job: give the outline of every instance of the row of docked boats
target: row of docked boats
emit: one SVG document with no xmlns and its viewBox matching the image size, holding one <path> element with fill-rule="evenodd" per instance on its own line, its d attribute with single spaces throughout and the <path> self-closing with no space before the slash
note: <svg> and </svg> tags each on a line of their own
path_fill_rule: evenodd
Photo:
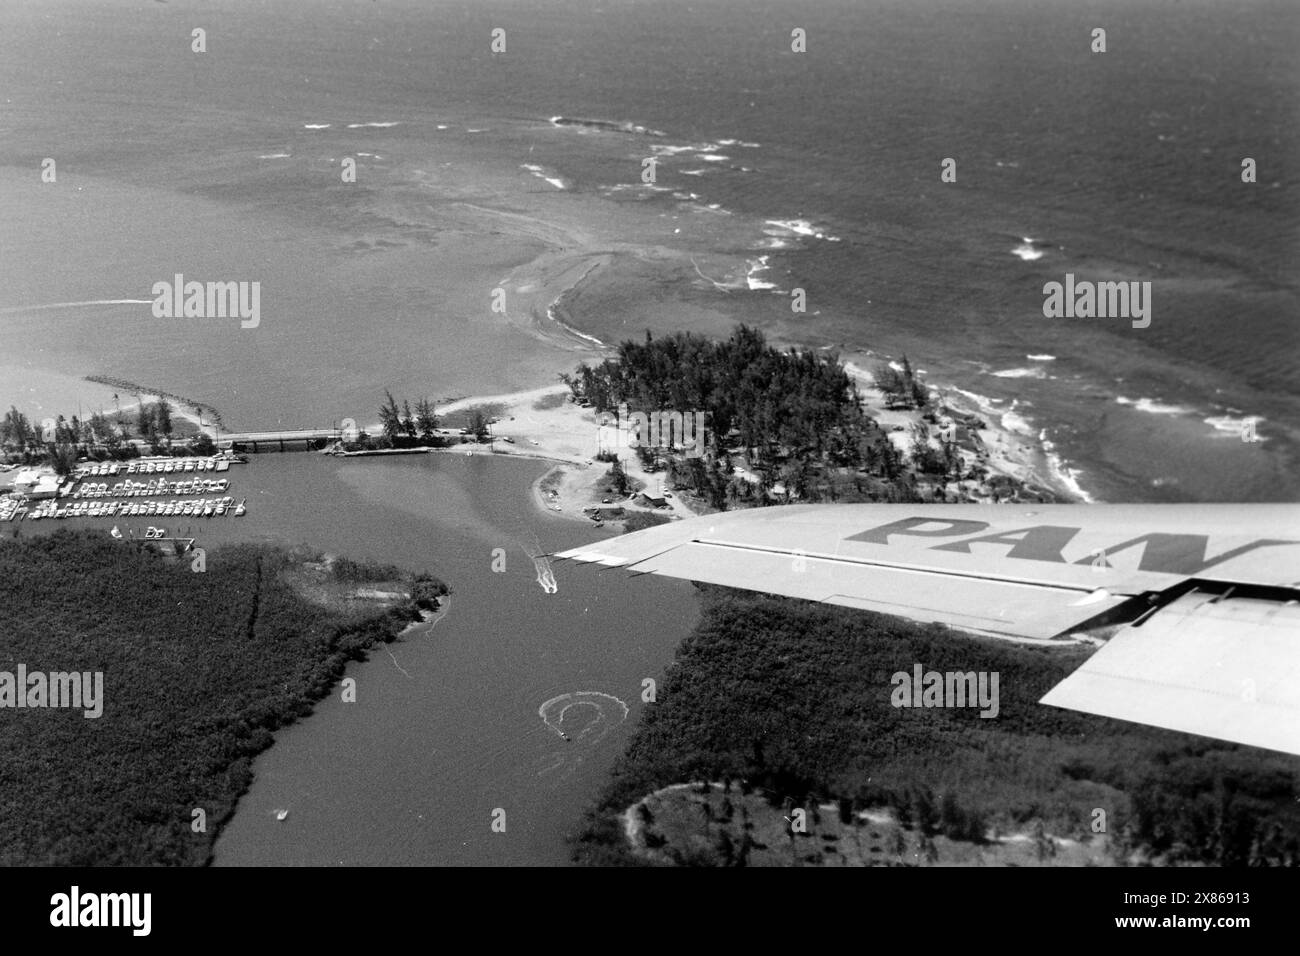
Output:
<svg viewBox="0 0 1300 956">
<path fill-rule="evenodd" d="M 128 479 L 109 486 L 106 482 L 83 482 L 71 493 L 71 497 L 85 499 L 128 497 L 144 497 L 168 495 L 183 496 L 224 493 L 229 487 L 229 479 L 203 479 L 195 478 L 188 481 L 170 481 L 161 478 L 139 483 Z"/>
<path fill-rule="evenodd" d="M 73 470 L 73 477 L 79 479 L 93 477 L 115 476 L 121 473 L 130 474 L 156 474 L 186 472 L 227 471 L 232 460 L 241 460 L 222 456 L 206 457 L 160 458 L 139 459 L 123 461 L 83 462 Z"/>
<path fill-rule="evenodd" d="M 217 517 L 227 516 L 242 517 L 247 513 L 246 498 L 236 505 L 231 495 L 220 498 L 197 498 L 185 500 L 136 502 L 115 501 L 81 501 L 60 505 L 53 499 L 41 501 L 25 511 L 27 519 L 103 518 L 149 516 Z"/>
</svg>

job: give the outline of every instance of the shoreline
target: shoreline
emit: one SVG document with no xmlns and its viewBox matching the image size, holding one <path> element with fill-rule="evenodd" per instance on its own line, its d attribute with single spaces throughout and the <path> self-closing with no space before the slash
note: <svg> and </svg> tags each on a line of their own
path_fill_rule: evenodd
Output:
<svg viewBox="0 0 1300 956">
<path fill-rule="evenodd" d="M 943 404 L 958 413 L 979 418 L 986 427 L 974 430 L 986 455 L 984 462 L 991 476 L 1004 476 L 1026 485 L 1038 486 L 1066 500 L 1081 503 L 1095 503 L 1096 499 L 1079 485 L 1075 477 L 1077 470 L 1067 466 L 1044 437 L 1045 429 L 1040 429 L 1036 436 L 1027 435 L 1008 425 L 1002 418 L 1015 408 L 997 409 L 991 401 L 951 383 L 935 383 L 927 381 L 927 386 L 941 397 Z M 872 373 L 853 361 L 841 359 L 841 363 L 867 401 L 868 413 L 884 426 L 920 418 L 914 411 L 894 412 L 884 409 L 883 394 L 876 388 Z"/>
<path fill-rule="evenodd" d="M 700 270 L 698 249 L 660 245 L 650 235 L 638 243 L 616 241 L 597 226 L 535 209 L 512 211 L 460 200 L 452 202 L 458 232 L 503 232 L 519 242 L 532 244 L 528 260 L 507 266 L 498 281 L 504 307 L 498 320 L 548 348 L 571 355 L 570 369 L 578 360 L 603 359 L 615 354 L 617 347 L 584 330 L 582 318 L 569 309 L 584 290 L 598 285 L 624 260 L 686 263 L 717 288 L 720 284 Z M 1027 434 L 1015 426 L 1029 424 L 1012 409 L 996 408 L 992 402 L 950 383 L 928 383 L 954 411 L 979 417 L 986 426 L 971 434 L 989 476 L 1004 476 L 1019 484 L 1037 486 L 1064 500 L 1093 501 L 1093 497 L 1078 483 L 1078 471 L 1060 458 L 1043 430 Z M 439 416 L 483 404 L 505 406 L 504 418 L 522 418 L 539 429 L 534 457 L 556 461 L 558 468 L 583 468 L 596 455 L 595 422 L 568 418 L 557 409 L 534 409 L 530 402 L 567 389 L 559 384 L 525 387 L 492 395 L 458 398 L 436 407 Z M 223 422 L 219 410 L 164 390 L 98 374 L 83 379 L 93 387 L 96 398 L 127 390 L 137 401 L 119 409 L 135 408 L 143 402 L 167 401 L 174 415 L 217 440 L 221 431 L 240 430 Z M 879 361 L 868 349 L 844 347 L 837 357 L 870 407 L 868 413 L 888 430 L 900 422 L 906 428 L 920 416 L 887 410 L 870 371 L 854 362 Z M 624 459 L 628 475 L 654 488 L 657 476 L 645 474 L 633 454 Z M 494 454 L 527 454 L 527 448 L 503 447 L 509 443 L 493 441 Z M 570 493 L 585 483 L 565 471 L 559 482 Z M 817 348 L 814 344 L 772 338 L 773 345 Z M 506 379 L 525 383 L 537 373 L 521 370 Z M 543 509 L 556 515 L 539 490 L 535 495 Z M 500 427 L 495 432 L 520 440 L 521 433 Z M 64 387 L 49 388 L 52 378 L 44 390 L 65 395 Z M 375 435 L 378 427 L 369 422 L 362 428 Z M 42 375 L 38 370 L 28 370 L 29 377 Z"/>
<path fill-rule="evenodd" d="M 595 524 L 581 509 L 603 505 L 682 518 L 698 515 L 677 496 L 668 497 L 664 508 L 644 507 L 624 498 L 613 500 L 597 488 L 609 469 L 607 463 L 595 460 L 599 448 L 599 427 L 594 410 L 572 403 L 568 386 L 559 382 L 505 393 L 458 397 L 435 406 L 438 417 L 477 408 L 489 409 L 499 420 L 491 426 L 492 440 L 484 443 L 469 442 L 442 448 L 388 449 L 343 454 L 338 457 L 428 453 L 433 454 L 508 456 L 553 463 L 532 485 L 533 506 L 549 516 Z M 987 496 L 989 479 L 1001 476 L 1023 485 L 1040 487 L 1067 501 L 1094 502 L 1094 498 L 1078 485 L 1044 438 L 1011 428 L 1001 417 L 1014 409 L 1002 410 L 953 384 L 931 384 L 946 406 L 958 413 L 978 417 L 986 427 L 971 430 L 979 459 L 990 476 L 979 484 L 977 492 Z M 921 419 L 919 409 L 893 410 L 884 408 L 883 396 L 869 371 L 852 360 L 840 360 L 862 397 L 865 409 L 904 452 L 910 448 L 911 431 L 893 432 L 894 426 L 908 427 Z M 167 392 L 136 386 L 135 401 L 118 407 L 125 413 L 147 402 L 167 401 L 174 416 L 190 423 L 199 431 L 217 438 L 219 430 L 207 418 L 208 406 L 197 406 Z M 663 472 L 647 472 L 633 453 L 619 456 L 631 483 L 646 491 L 671 492 Z M 376 423 L 364 427 L 372 435 L 380 430 Z M 202 407 L 206 416 L 202 422 L 196 410 Z"/>
<path fill-rule="evenodd" d="M 491 427 L 493 438 L 489 443 L 434 449 L 432 453 L 505 455 L 555 462 L 532 486 L 533 506 L 551 516 L 595 523 L 581 509 L 601 506 L 603 494 L 596 489 L 608 470 L 608 463 L 597 461 L 599 427 L 593 410 L 571 403 L 567 385 L 557 384 L 497 395 L 460 398 L 437 408 L 438 414 L 490 406 L 501 419 Z M 1026 486 L 1039 487 L 1066 501 L 1093 502 L 1085 490 L 1076 491 L 1048 470 L 1050 451 L 1042 442 L 1008 427 L 996 413 L 972 405 L 957 386 L 932 385 L 952 411 L 977 416 L 986 426 L 973 431 L 990 477 L 979 484 L 981 492 L 987 496 L 989 480 L 1001 476 Z M 842 363 L 861 393 L 869 415 L 885 428 L 920 421 L 920 410 L 884 410 L 883 398 L 870 373 L 848 360 Z M 634 454 L 619 458 L 629 479 L 649 491 L 671 491 L 662 472 L 647 473 Z M 676 518 L 693 517 L 700 513 L 687 506 L 679 496 L 667 498 L 667 508 L 648 508 L 620 498 L 607 503 L 609 507 L 622 507 L 625 512 L 646 511 Z M 537 402 L 562 396 L 562 404 L 538 409 Z M 894 432 L 896 443 L 907 447 L 911 434 Z"/>
</svg>

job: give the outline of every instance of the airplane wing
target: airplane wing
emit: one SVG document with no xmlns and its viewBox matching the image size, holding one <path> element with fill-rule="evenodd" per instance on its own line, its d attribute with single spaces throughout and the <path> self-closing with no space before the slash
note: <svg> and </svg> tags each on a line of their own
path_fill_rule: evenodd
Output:
<svg viewBox="0 0 1300 956">
<path fill-rule="evenodd" d="M 1120 628 L 1085 664 L 1043 698 L 1043 703 L 1282 751 L 1300 755 L 1300 505 L 867 505 L 786 506 L 730 512 L 679 521 L 560 553 L 556 557 L 871 610 L 1022 641 L 1044 641 L 1105 624 Z"/>
</svg>

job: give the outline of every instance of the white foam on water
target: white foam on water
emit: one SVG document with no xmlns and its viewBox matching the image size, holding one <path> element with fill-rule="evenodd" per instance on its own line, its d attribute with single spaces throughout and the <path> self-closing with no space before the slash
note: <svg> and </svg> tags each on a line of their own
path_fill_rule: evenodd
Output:
<svg viewBox="0 0 1300 956">
<path fill-rule="evenodd" d="M 567 332 L 577 337 L 587 341 L 599 347 L 603 348 L 604 344 L 601 340 L 594 336 L 582 332 L 565 323 L 558 316 L 556 312 L 556 303 L 552 303 L 547 310 L 547 318 L 554 322 Z"/>
<path fill-rule="evenodd" d="M 562 179 L 546 175 L 546 170 L 542 166 L 531 164 L 521 164 L 521 168 L 526 170 L 536 177 L 541 179 L 552 185 L 556 188 L 562 190 L 566 189 L 566 185 Z"/>
<path fill-rule="evenodd" d="M 364 128 L 387 128 L 399 125 L 399 122 L 394 121 L 392 122 L 373 122 L 355 123 L 347 124 L 347 128 L 351 129 Z"/>
<path fill-rule="evenodd" d="M 668 187 L 638 182 L 636 183 L 626 183 L 603 187 L 603 190 L 608 193 L 630 190 L 639 190 L 653 192 L 673 192 L 670 186 Z"/>
<path fill-rule="evenodd" d="M 568 736 L 571 741 L 594 745 L 612 729 L 622 723 L 629 714 L 628 705 L 618 697 L 600 692 L 588 691 L 579 691 L 559 695 L 546 701 L 539 706 L 538 713 L 545 725 L 562 737 Z M 574 708 L 591 708 L 596 715 L 586 726 L 569 736 L 562 727 L 565 714 Z"/>
<path fill-rule="evenodd" d="M 1053 479 L 1071 493 L 1087 503 L 1095 503 L 1096 499 L 1087 492 L 1080 484 L 1079 477 L 1082 473 L 1080 469 L 1071 467 L 1066 463 L 1062 456 L 1055 452 L 1053 443 L 1043 438 L 1042 444 L 1049 470 Z"/>
<path fill-rule="evenodd" d="M 548 559 L 544 556 L 537 556 L 532 559 L 534 563 L 538 582 L 546 594 L 553 594 L 558 592 L 558 585 Z"/>
<path fill-rule="evenodd" d="M 982 395 L 955 386 L 951 386 L 951 390 L 975 402 L 979 408 L 989 411 L 994 400 Z"/>
<path fill-rule="evenodd" d="M 826 234 L 813 225 L 810 221 L 802 219 L 793 219 L 789 220 L 765 220 L 766 225 L 798 235 L 822 239 L 828 241 L 839 242 L 839 238 Z M 765 229 L 764 233 L 770 235 L 781 233 L 773 233 Z"/>
<path fill-rule="evenodd" d="M 1095 503 L 1095 499 L 1082 487 L 1078 479 L 1082 472 L 1077 468 L 1071 467 L 1055 449 L 1055 445 L 1047 436 L 1047 428 L 1042 428 L 1037 436 L 1048 466 L 1048 470 L 1052 480 L 1086 503 Z"/>
<path fill-rule="evenodd" d="M 1202 420 L 1215 430 L 1239 439 L 1248 423 L 1256 428 L 1267 419 L 1257 415 L 1248 415 L 1237 417 L 1226 415 L 1208 417 Z M 1255 431 L 1254 440 L 1258 442 L 1263 442 L 1269 439 Z"/>
<path fill-rule="evenodd" d="M 1033 361 L 1040 361 L 1047 362 L 1056 360 L 1055 356 L 1047 354 L 1031 354 L 1026 355 L 1026 359 Z"/>
<path fill-rule="evenodd" d="M 1041 250 L 1036 249 L 1028 240 L 1025 243 L 1013 249 L 1011 253 L 1026 261 L 1034 261 L 1042 258 L 1044 254 Z"/>
<path fill-rule="evenodd" d="M 1046 377 L 1046 373 L 1040 368 L 1015 368 L 1003 370 L 991 373 L 994 377 L 1005 378 L 1032 378 L 1041 379 Z"/>
<path fill-rule="evenodd" d="M 1034 437 L 1036 432 L 1029 421 L 1015 410 L 1016 402 L 1013 402 L 1013 407 L 1001 415 L 1001 424 L 1006 430 L 1027 436 Z"/>
<path fill-rule="evenodd" d="M 749 290 L 756 291 L 773 290 L 777 288 L 774 283 L 755 278 L 756 274 L 770 270 L 767 254 L 749 261 L 746 276 L 746 280 Z"/>
<path fill-rule="evenodd" d="M 304 129 L 317 130 L 331 128 L 331 124 L 326 123 L 322 124 L 304 124 Z"/>
<path fill-rule="evenodd" d="M 1186 406 L 1164 403 L 1145 397 L 1134 400 L 1120 395 L 1115 401 L 1119 404 L 1132 407 L 1136 410 L 1150 414 L 1173 415 L 1190 414 L 1194 412 L 1193 408 Z"/>
</svg>

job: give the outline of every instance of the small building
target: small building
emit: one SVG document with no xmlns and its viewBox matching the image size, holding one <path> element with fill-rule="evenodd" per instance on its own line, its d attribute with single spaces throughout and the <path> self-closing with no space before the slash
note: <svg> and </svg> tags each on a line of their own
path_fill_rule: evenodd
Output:
<svg viewBox="0 0 1300 956">
<path fill-rule="evenodd" d="M 625 517 L 627 513 L 625 508 L 620 505 L 602 505 L 600 506 L 590 506 L 583 509 L 583 513 L 594 521 L 612 521 L 619 520 Z"/>
<path fill-rule="evenodd" d="M 59 480 L 57 475 L 50 470 L 26 469 L 18 472 L 13 483 L 14 493 L 24 495 L 31 500 L 36 500 L 56 497 L 59 489 Z"/>
</svg>

